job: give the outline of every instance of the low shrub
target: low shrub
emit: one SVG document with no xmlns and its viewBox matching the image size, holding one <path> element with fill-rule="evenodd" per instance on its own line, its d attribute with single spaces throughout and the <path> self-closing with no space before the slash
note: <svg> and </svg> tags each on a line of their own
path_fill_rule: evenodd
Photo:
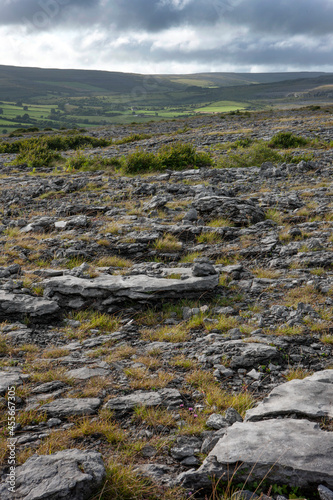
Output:
<svg viewBox="0 0 333 500">
<path fill-rule="evenodd" d="M 104 139 L 97 139 L 97 138 L 85 135 L 76 134 L 71 136 L 56 135 L 52 136 L 45 135 L 41 137 L 35 138 L 24 139 L 12 142 L 4 141 L 0 143 L 0 153 L 18 153 L 27 148 L 32 149 L 40 144 L 45 148 L 51 151 L 64 151 L 72 149 L 79 149 L 85 147 L 105 147 L 111 144 L 111 141 Z"/>
<path fill-rule="evenodd" d="M 46 140 L 43 138 L 33 138 L 21 142 L 19 153 L 16 159 L 12 164 L 18 164 L 25 163 L 32 168 L 48 166 L 53 163 L 57 159 L 59 159 L 60 155 L 49 149 Z"/>
<path fill-rule="evenodd" d="M 238 147 L 236 151 L 232 153 L 231 148 L 228 152 L 228 154 L 221 158 L 218 163 L 218 168 L 245 168 L 254 166 L 259 167 L 263 162 L 282 163 L 298 163 L 302 160 L 309 161 L 313 159 L 313 155 L 309 154 L 301 155 L 294 155 L 290 153 L 281 154 L 274 150 L 270 144 L 262 141 L 257 141 L 248 147 Z"/>
<path fill-rule="evenodd" d="M 109 169 L 113 167 L 115 168 L 120 166 L 120 161 L 115 158 L 105 158 L 98 156 L 86 156 L 79 150 L 76 154 L 67 160 L 65 166 L 65 170 L 70 172 L 79 171 L 90 171 L 105 170 Z"/>
<path fill-rule="evenodd" d="M 190 167 L 195 168 L 206 165 L 212 165 L 212 159 L 208 153 L 197 152 L 195 147 L 190 144 L 185 144 L 178 142 L 174 144 L 162 146 L 159 150 L 158 155 L 163 166 L 163 169 L 179 170 L 183 170 Z"/>
<path fill-rule="evenodd" d="M 124 173 L 131 174 L 135 174 L 159 170 L 163 169 L 159 158 L 152 153 L 151 153 L 138 149 L 136 151 L 128 156 L 126 160 L 123 161 L 123 169 Z"/>
<path fill-rule="evenodd" d="M 280 148 L 284 149 L 301 147 L 307 145 L 310 141 L 306 137 L 297 136 L 290 132 L 278 132 L 271 140 L 268 144 L 270 148 Z"/>
<path fill-rule="evenodd" d="M 116 144 L 120 144 L 118 145 L 134 142 L 140 140 L 148 139 L 152 137 L 152 135 L 150 134 L 133 134 L 131 135 L 118 140 L 116 143 Z"/>
<path fill-rule="evenodd" d="M 226 157 L 224 157 L 219 161 L 218 166 L 220 168 L 243 168 L 255 166 L 260 166 L 264 162 L 268 161 L 277 162 L 282 161 L 282 156 L 277 153 L 267 146 L 267 144 L 260 142 L 256 142 L 247 148 L 242 148 L 233 153 L 230 152 Z"/>
<path fill-rule="evenodd" d="M 212 160 L 209 154 L 205 153 L 197 152 L 194 146 L 190 144 L 185 144 L 178 142 L 173 144 L 162 146 L 157 154 L 151 153 L 138 149 L 133 153 L 123 160 L 123 169 L 124 173 L 132 174 L 152 172 L 155 171 L 162 171 L 167 169 L 176 170 L 183 170 L 189 168 L 197 168 L 201 166 L 212 164 Z"/>
</svg>

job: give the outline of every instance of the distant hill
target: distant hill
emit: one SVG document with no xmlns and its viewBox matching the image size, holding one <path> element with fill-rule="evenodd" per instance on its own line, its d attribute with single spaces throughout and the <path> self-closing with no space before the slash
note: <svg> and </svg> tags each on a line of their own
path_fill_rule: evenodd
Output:
<svg viewBox="0 0 333 500">
<path fill-rule="evenodd" d="M 190 75 L 145 75 L 115 72 L 87 70 L 48 69 L 8 66 L 0 66 L 0 134 L 18 128 L 38 127 L 43 128 L 89 127 L 119 123 L 145 123 L 151 120 L 162 120 L 188 117 L 203 113 L 225 113 L 239 111 L 247 111 L 284 106 L 330 104 L 333 98 L 333 74 L 316 72 L 282 73 L 201 73 Z"/>
<path fill-rule="evenodd" d="M 175 83 L 163 77 L 154 77 L 154 80 L 150 76 L 127 73 L 87 70 L 48 69 L 8 66 L 0 65 L 0 96 L 2 100 L 27 100 L 44 96 L 67 96 L 72 97 L 131 93 L 135 89 L 139 92 L 146 89 L 150 92 L 175 91 L 185 87 L 184 85 Z"/>
<path fill-rule="evenodd" d="M 186 83 L 189 85 L 196 85 L 206 87 L 215 87 L 213 86 L 223 87 L 255 84 L 264 83 L 271 83 L 301 79 L 314 78 L 327 75 L 327 73 L 321 72 L 291 72 L 269 73 L 235 73 L 218 72 L 214 73 L 200 73 L 189 75 L 159 75 L 174 82 L 181 83 Z"/>
<path fill-rule="evenodd" d="M 144 75 L 128 73 L 88 70 L 50 69 L 8 66 L 0 65 L 0 100 L 10 101 L 21 100 L 29 101 L 45 97 L 49 98 L 111 95 L 118 94 L 165 94 L 174 93 L 177 101 L 177 92 L 195 92 L 196 99 L 209 89 L 236 87 L 245 87 L 241 93 L 243 96 L 249 92 L 250 95 L 261 90 L 253 88 L 249 91 L 249 87 L 267 84 L 290 82 L 287 86 L 291 84 L 297 86 L 301 85 L 303 90 L 310 90 L 309 82 L 318 81 L 314 86 L 318 86 L 333 82 L 331 75 L 317 72 L 283 73 L 201 73 L 190 75 Z M 329 78 L 329 82 L 320 79 Z M 305 86 L 299 82 L 306 82 Z M 268 87 L 265 93 L 270 92 Z"/>
</svg>

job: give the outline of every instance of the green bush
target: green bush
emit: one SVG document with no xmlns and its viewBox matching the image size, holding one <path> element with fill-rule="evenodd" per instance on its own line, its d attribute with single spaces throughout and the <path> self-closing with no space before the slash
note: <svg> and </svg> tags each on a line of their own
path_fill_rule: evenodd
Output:
<svg viewBox="0 0 333 500">
<path fill-rule="evenodd" d="M 237 140 L 231 144 L 231 148 L 234 149 L 242 148 L 246 148 L 252 145 L 254 141 L 254 140 L 249 137 L 245 137 L 238 140 Z"/>
<path fill-rule="evenodd" d="M 125 137 L 117 141 L 116 144 L 120 144 L 118 145 L 134 142 L 140 140 L 148 139 L 152 137 L 152 135 L 150 134 L 132 134 L 132 135 Z"/>
<path fill-rule="evenodd" d="M 177 142 L 177 143 L 161 147 L 157 154 L 151 153 L 138 149 L 133 153 L 123 160 L 123 169 L 124 173 L 132 174 L 157 171 L 162 171 L 167 169 L 176 170 L 183 170 L 187 168 L 195 168 L 206 165 L 212 165 L 212 160 L 209 154 L 205 153 L 198 153 L 193 145 Z"/>
<path fill-rule="evenodd" d="M 55 160 L 59 158 L 59 154 L 54 152 L 49 149 L 46 141 L 41 138 L 36 138 L 27 140 L 21 142 L 19 153 L 16 159 L 13 164 L 27 163 L 28 166 L 32 168 L 48 166 Z"/>
<path fill-rule="evenodd" d="M 313 154 L 294 155 L 290 153 L 281 154 L 274 150 L 266 143 L 262 141 L 257 141 L 247 148 L 243 147 L 237 149 L 237 151 L 233 152 L 229 150 L 227 155 L 220 159 L 217 166 L 219 168 L 245 168 L 255 166 L 260 166 L 264 162 L 269 161 L 273 163 L 298 163 L 302 160 L 309 161 L 313 159 Z"/>
<path fill-rule="evenodd" d="M 124 173 L 133 174 L 148 172 L 152 171 L 161 170 L 162 166 L 159 158 L 152 153 L 137 149 L 134 153 L 130 154 L 123 163 L 123 169 Z"/>
<path fill-rule="evenodd" d="M 72 136 L 64 136 L 60 135 L 54 136 L 47 136 L 47 143 L 49 148 L 57 151 L 73 149 L 79 149 L 83 147 L 105 147 L 111 144 L 109 140 L 103 139 L 98 139 L 94 137 L 77 134 Z"/>
<path fill-rule="evenodd" d="M 295 135 L 290 132 L 279 132 L 274 136 L 268 144 L 272 148 L 281 148 L 286 149 L 291 148 L 295 148 L 307 145 L 310 141 L 307 138 Z"/>
<path fill-rule="evenodd" d="M 162 146 L 159 151 L 158 155 L 163 166 L 163 169 L 179 170 L 183 170 L 190 167 L 194 168 L 206 165 L 212 165 L 212 160 L 209 154 L 197 152 L 195 147 L 190 144 L 184 144 L 180 142 L 176 142 L 178 143 Z"/>
<path fill-rule="evenodd" d="M 68 159 L 65 165 L 65 169 L 68 171 L 90 171 L 105 170 L 109 167 L 120 167 L 120 161 L 115 158 L 103 158 L 99 156 L 86 156 L 81 153 L 83 152 L 77 152 L 74 156 Z"/>
<path fill-rule="evenodd" d="M 218 163 L 218 168 L 243 168 L 255 166 L 260 166 L 264 162 L 268 161 L 275 162 L 283 162 L 283 157 L 279 154 L 267 146 L 267 144 L 260 142 L 256 142 L 248 148 L 241 148 L 236 152 L 232 153 L 230 152 L 227 156 L 222 158 Z"/>
<path fill-rule="evenodd" d="M 0 153 L 18 153 L 22 149 L 26 150 L 27 147 L 31 148 L 36 147 L 40 143 L 44 149 L 46 148 L 52 151 L 64 151 L 72 149 L 79 149 L 85 147 L 104 147 L 110 145 L 112 142 L 105 139 L 98 139 L 94 137 L 77 134 L 72 136 L 54 135 L 56 136 L 44 136 L 37 138 L 33 138 L 15 141 L 13 142 L 4 142 L 0 143 Z"/>
</svg>

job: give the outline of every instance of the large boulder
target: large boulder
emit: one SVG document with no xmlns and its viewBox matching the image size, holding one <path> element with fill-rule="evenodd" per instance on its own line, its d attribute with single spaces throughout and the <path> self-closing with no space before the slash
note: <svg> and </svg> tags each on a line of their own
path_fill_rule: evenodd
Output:
<svg viewBox="0 0 333 500">
<path fill-rule="evenodd" d="M 101 403 L 101 400 L 97 398 L 62 398 L 46 404 L 39 408 L 40 411 L 45 411 L 49 417 L 64 418 L 74 415 L 90 415 L 96 413 L 97 410 Z"/>
<path fill-rule="evenodd" d="M 308 377 L 302 380 L 294 379 L 273 389 L 271 393 L 256 407 L 247 411 L 245 421 L 252 421 L 263 420 L 263 418 L 294 414 L 305 417 L 312 418 L 328 417 L 333 419 L 333 370 L 326 370 L 322 372 L 318 372 L 312 377 Z"/>
<path fill-rule="evenodd" d="M 9 480 L 0 484 L 0 498 L 3 500 L 24 500 L 62 500 L 66 499 L 77 500 L 88 500 L 102 485 L 105 474 L 105 469 L 102 458 L 100 453 L 75 449 L 58 452 L 52 455 L 42 456 L 34 455 L 27 460 L 22 466 L 16 468 L 14 486 L 15 484 L 15 493 L 9 489 L 11 486 Z"/>
<path fill-rule="evenodd" d="M 20 317 L 28 315 L 30 318 L 34 318 L 42 320 L 50 319 L 50 317 L 58 315 L 60 311 L 59 305 L 55 301 L 23 294 L 17 294 L 1 290 L 0 291 L 0 318 L 15 317 L 16 320 L 18 316 Z"/>
<path fill-rule="evenodd" d="M 228 220 L 237 226 L 246 226 L 260 222 L 265 220 L 265 211 L 254 201 L 228 197 L 224 196 L 206 196 L 195 200 L 192 205 L 206 222 L 219 217 L 224 218 Z"/>
<path fill-rule="evenodd" d="M 210 477 L 223 478 L 233 477 L 238 482 L 246 481 L 249 483 L 261 480 L 265 477 L 272 484 L 284 484 L 305 489 L 324 484 L 331 488 L 333 487 L 333 471 L 332 467 L 333 445 L 333 433 L 320 430 L 318 424 L 305 420 L 283 419 L 279 420 L 270 419 L 258 422 L 236 423 L 227 429 L 226 434 L 218 442 L 200 468 L 196 471 L 190 471 L 179 476 L 179 482 L 185 486 L 198 488 L 210 486 Z"/>
<path fill-rule="evenodd" d="M 242 368 L 257 367 L 262 364 L 267 364 L 272 361 L 280 359 L 280 354 L 276 347 L 259 342 L 248 343 L 241 340 L 232 340 L 223 343 L 223 351 L 231 360 L 231 368 Z"/>
<path fill-rule="evenodd" d="M 0 371 L 0 395 L 1 395 L 5 394 L 10 387 L 15 386 L 15 387 L 23 384 L 24 380 L 25 380 L 31 377 L 30 376 L 26 374 L 22 374 L 18 369 L 11 369 L 13 370 L 5 371 Z"/>
<path fill-rule="evenodd" d="M 93 305 L 96 301 L 96 307 L 103 310 L 114 304 L 123 302 L 127 300 L 155 301 L 163 299 L 170 299 L 196 296 L 205 292 L 214 290 L 218 284 L 218 274 L 198 277 L 191 273 L 184 279 L 171 279 L 154 277 L 145 275 L 133 275 L 129 276 L 111 275 L 105 274 L 93 279 L 85 279 L 73 276 L 61 276 L 44 280 L 43 285 L 45 289 L 44 295 L 58 301 L 61 305 L 74 308 L 78 308 L 84 305 Z"/>
</svg>

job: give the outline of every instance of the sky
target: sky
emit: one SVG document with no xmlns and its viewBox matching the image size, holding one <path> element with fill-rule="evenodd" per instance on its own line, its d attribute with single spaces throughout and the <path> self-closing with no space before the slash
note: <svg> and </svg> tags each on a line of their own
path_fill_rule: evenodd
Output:
<svg viewBox="0 0 333 500">
<path fill-rule="evenodd" d="M 230 72 L 333 71 L 333 0 L 0 0 L 0 64 L 6 65 L 54 68 L 93 69 L 148 74 L 176 74 L 225 71 Z"/>
</svg>

